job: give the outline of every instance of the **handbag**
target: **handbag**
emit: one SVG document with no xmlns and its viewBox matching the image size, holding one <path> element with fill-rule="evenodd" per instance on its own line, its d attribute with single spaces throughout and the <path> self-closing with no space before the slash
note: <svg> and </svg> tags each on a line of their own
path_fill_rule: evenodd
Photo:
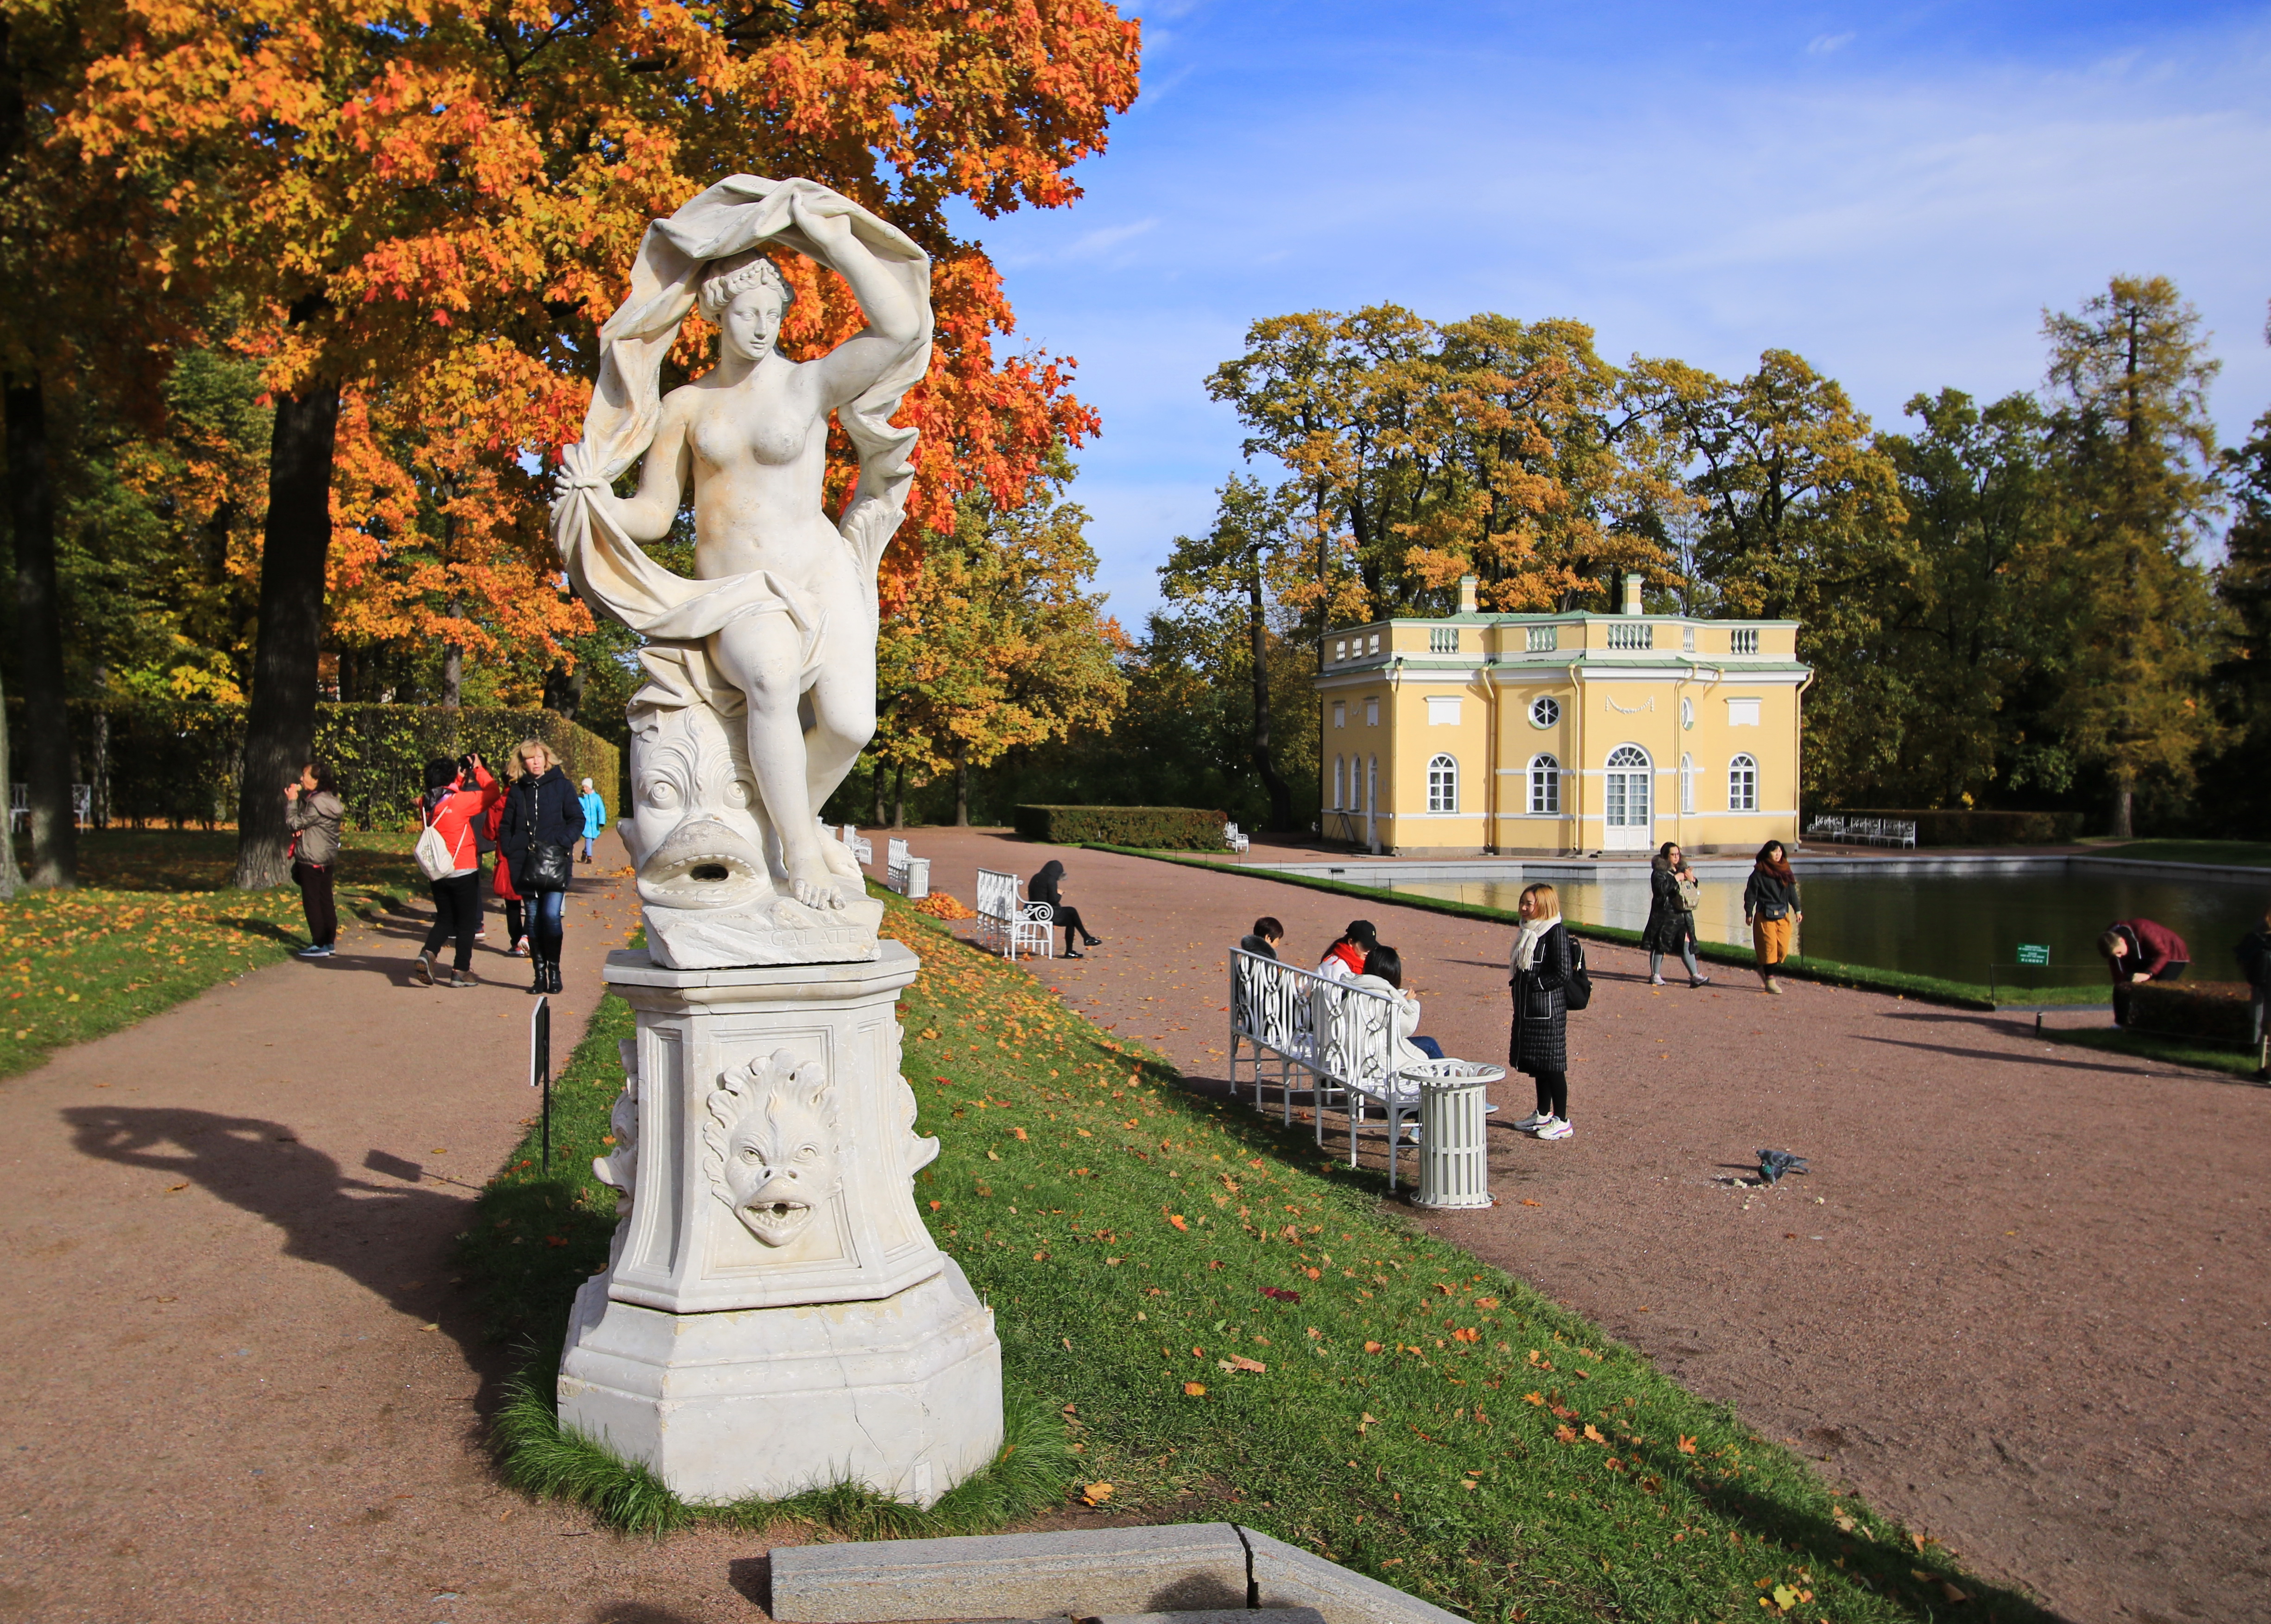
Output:
<svg viewBox="0 0 2271 1624">
<path fill-rule="evenodd" d="M 1700 903 L 1701 892 L 1701 883 L 1696 879 L 1677 881 L 1679 909 L 1684 912 L 1694 913 Z"/>
<path fill-rule="evenodd" d="M 572 875 L 572 855 L 569 846 L 544 841 L 532 841 L 514 875 L 515 886 L 525 894 L 544 891 L 563 891 L 570 889 Z"/>
</svg>

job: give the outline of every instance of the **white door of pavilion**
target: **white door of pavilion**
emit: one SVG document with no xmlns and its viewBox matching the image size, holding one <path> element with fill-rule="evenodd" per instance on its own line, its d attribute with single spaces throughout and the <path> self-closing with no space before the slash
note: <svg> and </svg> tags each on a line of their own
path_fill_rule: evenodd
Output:
<svg viewBox="0 0 2271 1624">
<path fill-rule="evenodd" d="M 1617 747 L 1608 756 L 1604 783 L 1605 850 L 1642 851 L 1652 848 L 1652 763 L 1646 750 L 1628 744 Z"/>
</svg>

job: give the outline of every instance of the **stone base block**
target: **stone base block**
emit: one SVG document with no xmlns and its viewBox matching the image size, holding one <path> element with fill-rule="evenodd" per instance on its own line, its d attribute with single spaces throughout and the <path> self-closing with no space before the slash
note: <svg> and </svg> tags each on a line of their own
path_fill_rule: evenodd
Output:
<svg viewBox="0 0 2271 1624">
<path fill-rule="evenodd" d="M 992 1461 L 1003 1440 L 1000 1351 L 992 1315 L 950 1259 L 938 1275 L 881 1300 L 679 1315 L 607 1299 L 604 1275 L 578 1292 L 557 1387 L 562 1425 L 653 1470 L 681 1497 L 702 1503 L 778 1497 L 848 1480 L 923 1507 Z"/>
<path fill-rule="evenodd" d="M 785 1624 L 881 1624 L 892 1620 L 1029 1618 L 1156 1612 L 1165 1609 L 1245 1609 L 1249 1590 L 1248 1561 L 1237 1529 L 1225 1523 L 774 1547 L 771 1551 L 770 1613 Z"/>
</svg>

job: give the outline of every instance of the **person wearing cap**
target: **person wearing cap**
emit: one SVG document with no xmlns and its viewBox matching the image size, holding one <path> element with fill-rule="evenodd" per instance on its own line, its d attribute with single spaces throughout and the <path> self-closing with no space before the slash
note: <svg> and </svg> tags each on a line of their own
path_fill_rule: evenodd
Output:
<svg viewBox="0 0 2271 1624">
<path fill-rule="evenodd" d="M 585 820 L 582 849 L 578 861 L 588 864 L 593 861 L 596 836 L 607 826 L 607 816 L 604 800 L 596 791 L 592 778 L 586 777 L 581 779 L 578 801 Z"/>
<path fill-rule="evenodd" d="M 1352 981 L 1365 972 L 1365 965 L 1371 950 L 1379 945 L 1375 927 L 1367 920 L 1351 920 L 1341 936 L 1329 947 L 1315 972 L 1337 981 Z"/>
</svg>

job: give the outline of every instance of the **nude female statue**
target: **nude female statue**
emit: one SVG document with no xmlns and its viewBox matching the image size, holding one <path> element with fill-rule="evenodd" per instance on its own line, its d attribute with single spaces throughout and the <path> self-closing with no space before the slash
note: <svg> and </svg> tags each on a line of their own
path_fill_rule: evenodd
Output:
<svg viewBox="0 0 2271 1624">
<path fill-rule="evenodd" d="M 691 674 L 685 682 L 723 716 L 739 708 L 749 773 L 777 843 L 787 892 L 808 908 L 840 911 L 847 902 L 842 854 L 824 850 L 815 815 L 871 738 L 875 723 L 875 565 L 902 511 L 914 432 L 888 424 L 904 391 L 927 367 L 930 331 L 927 258 L 902 235 L 822 186 L 734 176 L 651 228 L 634 271 L 632 296 L 603 331 L 604 366 L 582 444 L 568 448 L 555 529 L 571 577 L 586 600 L 643 634 Z M 867 320 L 864 331 L 810 362 L 791 361 L 775 344 L 792 293 L 758 244 L 793 246 L 845 277 Z M 658 400 L 659 361 L 695 303 L 720 330 L 719 361 L 711 371 Z M 829 418 L 837 412 L 862 456 L 857 494 L 839 525 L 822 507 Z M 652 563 L 637 547 L 668 535 L 689 483 L 696 522 L 695 577 L 686 581 Z M 637 494 L 618 498 L 611 480 L 644 456 Z"/>
</svg>

